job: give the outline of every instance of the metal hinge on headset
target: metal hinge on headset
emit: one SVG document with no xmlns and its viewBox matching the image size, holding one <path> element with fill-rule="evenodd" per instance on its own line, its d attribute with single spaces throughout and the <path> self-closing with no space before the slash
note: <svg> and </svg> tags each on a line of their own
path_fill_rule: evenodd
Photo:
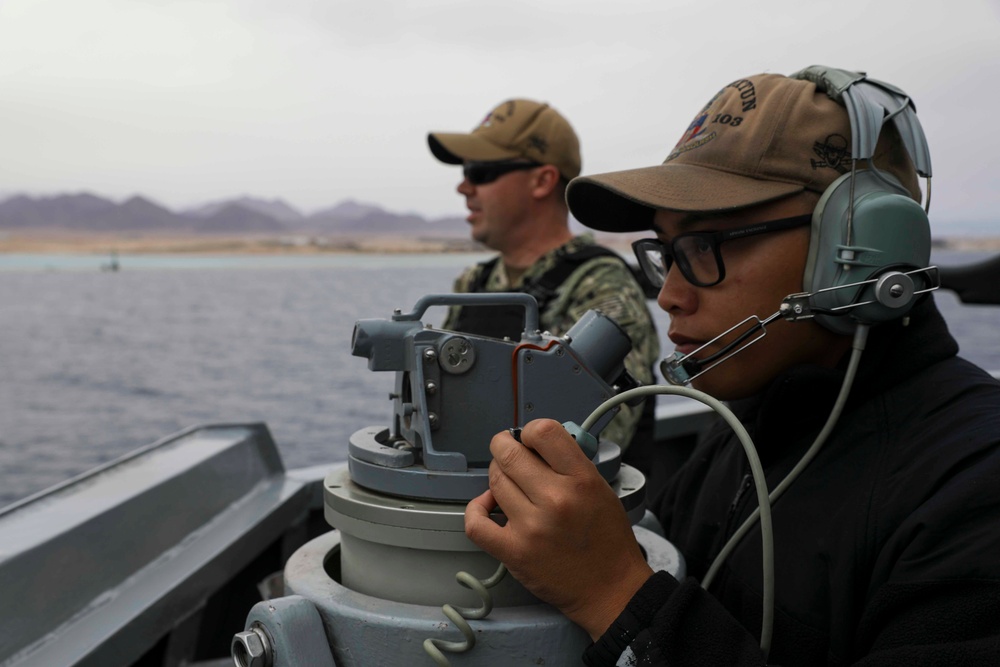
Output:
<svg viewBox="0 0 1000 667">
<path fill-rule="evenodd" d="M 870 304 L 878 303 L 891 308 L 897 308 L 910 301 L 913 297 L 939 289 L 941 284 L 939 271 L 936 265 L 904 272 L 898 271 L 888 271 L 872 279 L 826 288 L 810 293 L 798 293 L 787 296 L 783 300 L 779 310 L 782 318 L 788 321 L 796 321 L 811 318 L 818 314 L 834 315 L 845 314 L 851 309 Z M 856 289 L 872 285 L 874 298 L 825 309 L 818 309 L 812 303 L 812 299 L 820 294 L 845 289 Z M 929 286 L 918 290 L 914 289 L 913 275 L 924 274 Z"/>
</svg>

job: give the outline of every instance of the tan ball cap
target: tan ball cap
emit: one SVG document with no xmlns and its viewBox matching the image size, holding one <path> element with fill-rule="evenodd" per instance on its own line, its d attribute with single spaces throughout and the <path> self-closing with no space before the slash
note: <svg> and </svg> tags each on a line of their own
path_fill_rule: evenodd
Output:
<svg viewBox="0 0 1000 667">
<path fill-rule="evenodd" d="M 698 113 L 661 165 L 582 177 L 572 180 L 567 191 L 567 200 L 574 218 L 597 230 L 624 232 L 650 229 L 655 208 L 689 212 L 725 212 L 771 201 L 806 190 L 822 193 L 835 179 L 851 170 L 850 123 L 846 110 L 809 82 L 774 74 L 759 74 L 730 83 L 717 93 Z M 920 200 L 916 174 L 904 151 L 892 150 L 884 132 L 873 160 L 896 177 Z"/>
<path fill-rule="evenodd" d="M 547 104 L 525 99 L 512 99 L 503 102 L 489 112 L 480 124 L 470 133 L 456 133 L 434 132 L 428 134 L 428 144 L 435 157 L 446 164 L 461 164 L 466 161 L 497 161 L 521 158 L 555 166 L 566 180 L 577 177 L 581 170 L 580 146 L 576 133 L 564 117 Z"/>
</svg>

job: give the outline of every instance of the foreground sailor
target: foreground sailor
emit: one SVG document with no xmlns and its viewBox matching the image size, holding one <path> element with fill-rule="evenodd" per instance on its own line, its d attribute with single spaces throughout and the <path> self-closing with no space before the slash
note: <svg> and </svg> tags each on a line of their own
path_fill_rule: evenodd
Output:
<svg viewBox="0 0 1000 667">
<path fill-rule="evenodd" d="M 430 133 L 427 140 L 433 155 L 446 164 L 462 164 L 464 177 L 456 190 L 466 199 L 472 238 L 499 253 L 495 258 L 464 271 L 454 283 L 454 292 L 526 292 L 538 300 L 542 328 L 556 336 L 566 333 L 587 310 L 596 309 L 617 322 L 630 337 L 634 348 L 625 360 L 626 369 L 644 385 L 652 381 L 652 365 L 659 357 L 659 343 L 645 297 L 630 270 L 614 252 L 596 244 L 590 235 L 574 237 L 569 228 L 565 191 L 567 182 L 580 173 L 581 159 L 578 138 L 568 121 L 549 105 L 525 99 L 512 99 L 497 105 L 471 133 Z M 452 308 L 441 328 L 488 336 L 519 338 L 524 326 L 524 308 L 470 307 Z M 638 425 L 642 408 L 624 406 L 601 436 L 627 448 Z M 647 414 L 647 428 L 651 428 L 651 413 Z"/>
<path fill-rule="evenodd" d="M 930 295 L 923 296 L 908 314 L 873 326 L 843 413 L 819 454 L 773 506 L 776 576 L 774 633 L 767 659 L 761 648 L 761 533 L 758 526 L 738 544 L 706 591 L 698 584 L 727 539 L 757 506 L 746 457 L 729 427 L 719 423 L 665 488 L 648 490 L 668 538 L 686 558 L 689 577 L 681 581 L 648 568 L 619 502 L 559 423 L 539 420 L 526 425 L 519 444 L 505 432 L 493 438 L 490 491 L 468 504 L 465 531 L 474 542 L 506 564 L 517 580 L 584 628 L 595 641 L 583 658 L 587 665 L 969 665 L 1000 664 L 1000 383 L 962 358 Z M 690 353 L 750 315 L 770 316 L 786 296 L 803 291 L 812 234 L 810 220 L 822 193 L 850 167 L 851 127 L 846 110 L 807 81 L 766 73 L 730 83 L 701 110 L 663 165 L 576 179 L 568 188 L 571 213 L 590 227 L 621 231 L 651 229 L 659 243 L 642 245 L 644 258 L 652 247 L 666 257 L 658 303 L 671 317 L 669 337 L 680 353 Z M 768 326 L 766 336 L 693 381 L 693 386 L 729 403 L 753 437 L 771 490 L 785 477 L 822 430 L 844 377 L 853 337 L 812 321 L 777 321 Z M 919 201 L 919 182 L 898 134 L 887 125 L 875 154 L 875 165 Z M 502 528 L 487 517 L 497 504 L 509 519 Z M 727 338 L 694 356 L 701 359 L 718 350 Z"/>
</svg>

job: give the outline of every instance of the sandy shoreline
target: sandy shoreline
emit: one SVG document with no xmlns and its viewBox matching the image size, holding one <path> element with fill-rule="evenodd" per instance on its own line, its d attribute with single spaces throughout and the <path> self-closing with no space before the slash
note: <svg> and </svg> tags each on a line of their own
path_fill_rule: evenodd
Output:
<svg viewBox="0 0 1000 667">
<path fill-rule="evenodd" d="M 9 234 L 0 236 L 0 254 L 64 254 L 109 256 L 113 253 L 120 255 L 155 254 L 211 255 L 285 255 L 435 253 L 477 253 L 489 250 L 472 240 L 463 238 L 417 238 L 384 236 L 324 238 L 302 237 L 211 236 L 205 235 L 177 236 L 122 236 L 91 234 L 82 235 L 58 234 L 23 236 Z M 602 235 L 598 240 L 622 253 L 631 254 L 631 235 Z"/>
<path fill-rule="evenodd" d="M 484 252 L 485 248 L 469 239 L 457 238 L 419 238 L 380 236 L 358 237 L 281 237 L 188 235 L 154 236 L 87 234 L 18 235 L 0 233 L 0 254 L 65 254 L 110 256 L 113 252 L 119 255 L 154 254 L 215 255 L 226 254 L 249 255 L 300 255 L 378 253 L 413 253 Z M 953 237 L 935 240 L 936 247 L 966 251 L 1000 251 L 1000 237 Z M 631 241 L 641 235 L 599 235 L 597 241 L 627 255 L 631 255 Z"/>
<path fill-rule="evenodd" d="M 222 254 L 299 255 L 362 253 L 416 253 L 471 252 L 481 251 L 481 247 L 464 239 L 435 239 L 378 237 L 360 238 L 316 239 L 293 237 L 219 236 L 198 235 L 186 236 L 120 236 L 92 234 L 88 235 L 0 236 L 0 254 L 69 254 L 109 256 L 113 252 L 119 255 L 153 254 L 218 255 Z"/>
</svg>

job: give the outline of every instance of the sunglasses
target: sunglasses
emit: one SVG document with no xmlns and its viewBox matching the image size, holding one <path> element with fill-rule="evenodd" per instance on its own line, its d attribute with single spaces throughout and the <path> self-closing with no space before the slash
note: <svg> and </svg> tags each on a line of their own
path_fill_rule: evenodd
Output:
<svg viewBox="0 0 1000 667">
<path fill-rule="evenodd" d="M 463 167 L 463 173 L 466 180 L 473 185 L 482 185 L 490 183 L 508 173 L 515 171 L 532 169 L 543 165 L 537 162 L 509 161 L 493 161 L 489 162 L 464 162 Z"/>
<path fill-rule="evenodd" d="M 680 234 L 667 243 L 655 238 L 635 241 L 632 246 L 642 272 L 651 285 L 658 289 L 664 284 L 666 276 L 675 261 L 685 279 L 694 286 L 709 287 L 719 284 L 725 277 L 725 267 L 720 249 L 721 244 L 727 241 L 809 225 L 812 220 L 812 213 L 793 217 L 759 223 L 727 231 L 709 231 Z"/>
</svg>

